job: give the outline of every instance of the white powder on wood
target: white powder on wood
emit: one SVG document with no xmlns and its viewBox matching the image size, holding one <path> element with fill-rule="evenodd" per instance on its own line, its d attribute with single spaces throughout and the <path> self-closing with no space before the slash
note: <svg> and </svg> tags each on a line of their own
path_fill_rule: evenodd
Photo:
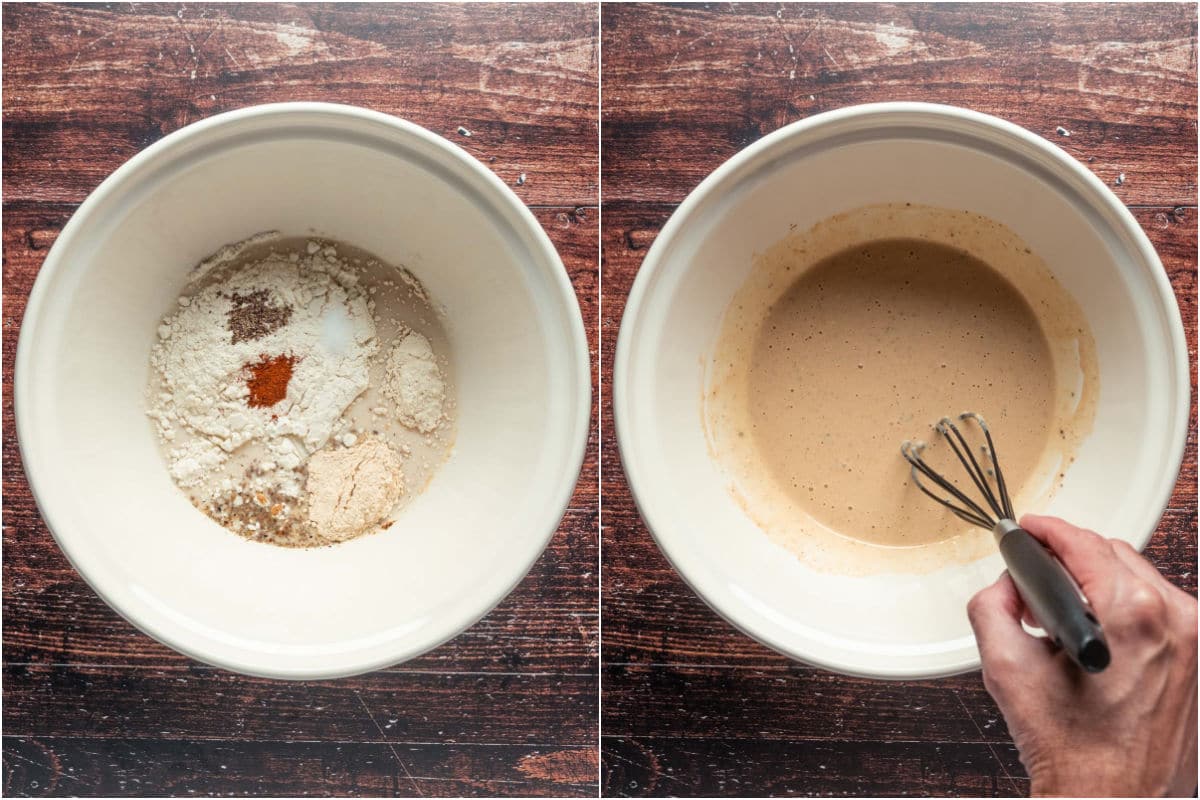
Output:
<svg viewBox="0 0 1200 800">
<path fill-rule="evenodd" d="M 309 520 L 316 534 L 331 541 L 342 541 L 360 535 L 383 522 L 405 490 L 400 458 L 392 448 L 376 439 L 367 438 L 349 447 L 323 450 L 310 457 L 305 487 L 309 500 Z"/>
<path fill-rule="evenodd" d="M 427 338 L 417 332 L 407 331 L 400 339 L 391 351 L 387 367 L 385 394 L 395 403 L 398 419 L 406 426 L 424 433 L 430 433 L 438 427 L 444 418 L 445 383 L 433 351 Z"/>
</svg>

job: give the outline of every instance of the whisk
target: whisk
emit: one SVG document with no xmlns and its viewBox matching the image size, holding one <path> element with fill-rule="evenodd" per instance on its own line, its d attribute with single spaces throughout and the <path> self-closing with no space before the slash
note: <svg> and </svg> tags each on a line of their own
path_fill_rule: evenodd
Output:
<svg viewBox="0 0 1200 800">
<path fill-rule="evenodd" d="M 960 422 L 972 421 L 984 435 L 983 460 L 977 459 L 963 432 L 949 417 L 943 418 L 936 427 L 968 474 L 983 500 L 981 505 L 928 465 L 922 457 L 924 443 L 904 441 L 900 451 L 912 467 L 912 480 L 922 492 L 967 522 L 993 532 L 1009 572 L 1023 600 L 1035 619 L 1053 641 L 1087 672 L 1100 672 L 1109 665 L 1110 653 L 1101 627 L 1074 580 L 1050 551 L 1017 523 L 991 434 L 983 418 L 975 413 L 967 412 L 958 416 Z M 922 478 L 947 493 L 949 497 L 934 493 Z"/>
</svg>

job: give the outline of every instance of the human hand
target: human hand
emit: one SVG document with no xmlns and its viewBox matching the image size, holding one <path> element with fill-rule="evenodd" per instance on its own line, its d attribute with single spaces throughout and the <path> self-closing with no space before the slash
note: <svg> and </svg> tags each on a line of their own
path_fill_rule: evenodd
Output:
<svg viewBox="0 0 1200 800">
<path fill-rule="evenodd" d="M 1035 626 L 1008 573 L 972 598 L 967 610 L 981 653 L 985 686 L 998 704 L 1029 776 L 1033 795 L 1113 796 L 1191 796 L 1197 785 L 1197 600 L 1169 583 L 1125 541 L 1107 539 L 1054 517 L 1026 515 L 1019 524 L 1051 549 L 1077 581 L 1103 626 L 1112 657 L 1111 665 L 1102 673 L 1087 675 L 1048 640 L 1030 635 L 1021 626 L 1022 619 Z"/>
</svg>

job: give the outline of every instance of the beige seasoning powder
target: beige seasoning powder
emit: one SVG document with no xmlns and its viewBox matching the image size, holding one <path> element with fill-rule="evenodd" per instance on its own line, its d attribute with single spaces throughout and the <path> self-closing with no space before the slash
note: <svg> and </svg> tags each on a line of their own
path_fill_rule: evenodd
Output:
<svg viewBox="0 0 1200 800">
<path fill-rule="evenodd" d="M 405 491 L 401 459 L 391 446 L 374 438 L 367 438 L 349 447 L 321 450 L 309 459 L 305 488 L 308 495 L 309 520 L 322 537 L 334 541 L 342 541 L 359 535 L 384 521 Z"/>
</svg>

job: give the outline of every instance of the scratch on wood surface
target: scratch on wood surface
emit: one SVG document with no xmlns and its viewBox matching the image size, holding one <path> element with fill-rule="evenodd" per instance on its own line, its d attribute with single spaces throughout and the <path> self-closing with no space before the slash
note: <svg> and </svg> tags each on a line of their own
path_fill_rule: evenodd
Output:
<svg viewBox="0 0 1200 800">
<path fill-rule="evenodd" d="M 825 61 L 836 71 L 865 70 L 881 67 L 892 68 L 908 64 L 955 61 L 983 56 L 988 50 L 979 43 L 930 31 L 920 31 L 893 23 L 871 23 L 832 19 L 820 12 L 808 18 L 803 11 L 795 17 L 769 17 L 783 41 L 783 50 L 758 46 L 756 61 L 761 60 L 765 51 L 780 74 L 789 74 L 793 80 L 812 71 Z M 710 31 L 689 40 L 674 49 L 671 59 L 659 73 L 664 75 L 674 71 L 694 71 L 714 67 L 714 57 L 696 50 L 695 45 L 717 34 Z M 752 30 L 761 26 L 763 21 L 758 20 Z M 786 66 L 779 64 L 782 57 Z"/>
<path fill-rule="evenodd" d="M 81 47 L 74 55 L 66 71 L 68 73 L 75 69 L 78 61 L 82 54 L 104 41 L 110 38 L 111 32 L 105 32 L 104 34 Z"/>
<path fill-rule="evenodd" d="M 192 72 L 204 76 L 205 63 L 218 73 L 224 70 L 268 70 L 279 67 L 291 68 L 336 59 L 343 62 L 390 56 L 389 48 L 372 41 L 307 28 L 288 22 L 237 21 L 236 26 L 227 25 L 227 18 L 186 18 L 182 13 L 111 17 L 98 10 L 49 6 L 41 25 L 62 28 L 105 25 L 100 35 L 70 53 L 63 50 L 74 42 L 63 36 L 39 37 L 35 46 L 47 48 L 46 57 L 68 60 L 69 65 L 58 80 L 45 86 L 67 86 L 67 75 L 78 72 L 97 73 L 109 70 L 133 72 L 168 55 L 178 73 L 193 81 Z M 35 47 L 31 32 L 22 29 L 13 34 L 9 47 L 15 49 Z M 10 70 L 8 82 L 25 71 L 22 62 L 6 56 L 5 67 Z M 229 46 L 234 41 L 248 64 L 235 56 Z M 219 42 L 211 41 L 214 31 L 220 31 Z M 97 47 L 107 41 L 111 47 Z"/>
<path fill-rule="evenodd" d="M 382 740 L 387 743 L 388 748 L 410 782 L 418 796 L 423 796 L 420 786 L 413 777 L 405 763 L 400 757 L 393 743 L 389 740 L 387 735 L 367 706 L 358 689 L 354 689 L 353 692 L 364 712 L 368 717 L 372 724 L 378 732 Z"/>
<path fill-rule="evenodd" d="M 1049 43 L 1047 51 L 1050 55 L 1076 63 L 1085 68 L 1103 69 L 1115 74 L 1166 79 L 1180 79 L 1195 76 L 1196 71 L 1194 39 L 1185 37 L 1166 40 L 1134 41 L 1121 41 L 1117 40 L 1094 43 Z"/>
<path fill-rule="evenodd" d="M 509 97 L 529 97 L 529 78 L 537 79 L 543 89 L 550 88 L 551 92 L 538 94 L 537 99 L 541 101 L 538 112 L 548 112 L 561 97 L 554 88 L 561 86 L 563 81 L 590 81 L 595 72 L 597 48 L 594 40 L 586 37 L 567 40 L 548 42 L 511 42 L 498 45 L 483 45 L 451 43 L 449 50 L 456 57 L 479 65 L 478 89 L 481 94 L 487 96 L 491 105 L 498 108 Z"/>
<path fill-rule="evenodd" d="M 952 690 L 953 695 L 974 727 L 978 731 L 980 738 L 987 746 L 1005 778 L 1009 781 L 1016 795 L 1021 795 L 1022 793 L 1015 780 L 1008 770 L 1005 764 L 999 757 L 993 746 L 975 720 L 969 708 L 963 701 L 957 691 Z"/>
<path fill-rule="evenodd" d="M 832 38 L 838 42 L 838 50 L 849 67 L 856 69 L 868 69 L 881 66 L 892 68 L 905 64 L 959 60 L 978 56 L 986 53 L 986 48 L 977 43 L 932 32 L 902 27 L 893 23 L 864 23 L 852 21 L 838 21 L 822 18 L 820 26 L 823 51 L 837 69 L 842 70 L 842 66 L 825 47 L 825 39 Z M 832 34 L 826 32 L 825 28 L 833 28 Z"/>
<path fill-rule="evenodd" d="M 641 763 L 631 758 L 617 754 L 610 748 L 604 748 L 603 758 L 607 759 L 614 759 L 628 764 L 644 771 L 649 774 L 651 781 L 646 787 L 636 787 L 642 795 L 649 795 L 657 786 L 659 779 L 664 778 L 680 785 L 685 785 L 683 781 L 668 773 L 661 770 L 655 754 L 632 739 L 620 739 L 623 743 L 638 748 L 639 752 L 647 757 L 649 763 Z"/>
<path fill-rule="evenodd" d="M 1089 110 L 1102 111 L 1105 98 L 1122 98 L 1128 96 L 1132 87 L 1137 86 L 1137 97 L 1142 100 L 1134 110 L 1135 114 L 1163 114 L 1168 93 L 1151 88 L 1151 82 L 1160 86 L 1172 82 L 1194 86 L 1196 74 L 1195 61 L 1195 43 L 1187 38 L 1150 42 L 1131 42 L 1113 41 L 1092 45 L 1050 43 L 1048 52 L 1075 65 L 1076 87 Z"/>
<path fill-rule="evenodd" d="M 50 774 L 50 784 L 44 787 L 38 787 L 51 794 L 58 786 L 61 779 L 65 778 L 79 782 L 79 779 L 63 771 L 60 761 L 55 754 L 38 743 L 35 743 L 46 758 L 48 763 L 43 764 L 25 756 L 9 751 L 5 753 L 5 757 L 21 761 L 33 766 L 47 769 Z"/>
<path fill-rule="evenodd" d="M 671 61 L 663 72 L 671 72 L 675 67 L 680 55 L 685 51 L 694 48 L 696 44 L 700 43 L 708 38 L 709 34 L 706 33 L 692 39 L 681 45 L 676 51 Z"/>
</svg>

